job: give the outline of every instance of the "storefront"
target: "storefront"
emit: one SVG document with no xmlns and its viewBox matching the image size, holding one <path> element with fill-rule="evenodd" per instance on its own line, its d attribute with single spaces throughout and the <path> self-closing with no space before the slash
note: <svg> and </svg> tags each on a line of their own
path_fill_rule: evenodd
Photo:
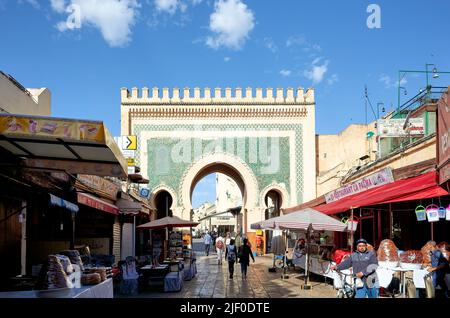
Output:
<svg viewBox="0 0 450 318">
<path fill-rule="evenodd" d="M 85 201 L 78 202 L 77 194 L 74 190 L 76 175 L 82 173 L 103 176 L 112 176 L 118 178 L 127 178 L 126 162 L 120 151 L 102 122 L 9 114 L 0 114 L 0 150 L 2 166 L 0 173 L 1 184 L 0 207 L 0 220 L 3 227 L 0 252 L 0 259 L 8 260 L 2 280 L 18 275 L 33 275 L 34 265 L 42 263 L 42 259 L 49 254 L 73 248 L 77 243 L 77 233 L 84 236 L 93 220 L 85 221 L 87 205 Z M 111 231 L 118 222 L 115 216 L 110 215 L 107 224 L 113 224 Z M 85 208 L 75 211 L 84 204 Z M 111 250 L 111 242 L 107 249 Z"/>
<path fill-rule="evenodd" d="M 376 249 L 382 240 L 388 238 L 398 242 L 405 249 L 420 249 L 428 240 L 433 239 L 437 241 L 448 240 L 448 235 L 450 228 L 450 222 L 440 219 L 436 222 L 418 221 L 415 212 L 418 207 L 431 208 L 431 204 L 444 207 L 448 206 L 450 199 L 448 192 L 437 184 L 437 176 L 435 170 L 418 176 L 395 181 L 385 185 L 358 193 L 328 204 L 320 205 L 314 208 L 329 215 L 336 215 L 342 218 L 355 218 L 358 222 L 357 228 L 354 234 L 355 238 L 365 237 Z M 349 238 L 348 234 L 337 238 L 335 242 L 337 246 L 342 247 L 348 245 L 345 239 Z"/>
</svg>

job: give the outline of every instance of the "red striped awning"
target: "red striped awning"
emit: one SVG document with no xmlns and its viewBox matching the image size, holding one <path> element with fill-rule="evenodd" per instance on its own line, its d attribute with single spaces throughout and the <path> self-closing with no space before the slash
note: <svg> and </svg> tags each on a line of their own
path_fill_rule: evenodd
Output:
<svg viewBox="0 0 450 318">
<path fill-rule="evenodd" d="M 448 195 L 448 191 L 445 190 L 437 185 L 437 175 L 435 170 L 415 177 L 399 180 L 389 184 L 375 188 L 353 195 L 349 196 L 337 201 L 315 207 L 316 210 L 323 212 L 326 214 L 334 214 L 346 211 L 354 208 L 396 202 L 423 199 Z"/>
<path fill-rule="evenodd" d="M 92 195 L 86 193 L 82 193 L 78 192 L 77 197 L 78 203 L 106 212 L 116 215 L 119 215 L 119 209 L 118 207 L 99 198 Z"/>
</svg>

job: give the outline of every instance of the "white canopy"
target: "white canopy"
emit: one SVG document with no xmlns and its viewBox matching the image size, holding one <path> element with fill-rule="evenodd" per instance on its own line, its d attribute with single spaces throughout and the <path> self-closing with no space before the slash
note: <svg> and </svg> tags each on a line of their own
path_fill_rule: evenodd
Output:
<svg viewBox="0 0 450 318">
<path fill-rule="evenodd" d="M 334 218 L 316 210 L 309 208 L 307 208 L 302 210 L 266 220 L 251 225 L 251 228 L 256 229 L 276 229 L 299 230 L 307 230 L 311 224 L 312 229 L 318 231 L 322 230 L 343 232 L 347 230 L 347 225 Z"/>
</svg>

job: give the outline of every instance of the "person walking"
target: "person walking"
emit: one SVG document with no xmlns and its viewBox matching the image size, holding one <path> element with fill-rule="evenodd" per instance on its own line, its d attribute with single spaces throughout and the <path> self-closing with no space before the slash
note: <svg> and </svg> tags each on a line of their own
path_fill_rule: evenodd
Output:
<svg viewBox="0 0 450 318">
<path fill-rule="evenodd" d="M 379 284 L 376 270 L 378 267 L 378 261 L 376 253 L 367 249 L 368 242 L 362 238 L 356 241 L 357 250 L 351 254 L 351 256 L 343 261 L 338 265 L 332 265 L 330 270 L 340 270 L 347 269 L 351 267 L 353 268 L 353 272 L 362 284 L 357 284 L 355 298 L 365 298 L 366 296 L 369 298 L 378 298 L 379 292 Z"/>
<path fill-rule="evenodd" d="M 242 236 L 239 229 L 238 231 L 237 229 L 237 232 L 235 238 L 235 245 L 238 250 L 242 245 Z"/>
<path fill-rule="evenodd" d="M 224 238 L 220 234 L 216 240 L 215 248 L 216 248 L 218 262 L 218 266 L 222 264 L 222 260 L 225 249 Z"/>
<path fill-rule="evenodd" d="M 209 232 L 206 232 L 205 236 L 204 237 L 205 250 L 206 256 L 209 256 L 210 247 L 212 242 L 212 238 Z"/>
<path fill-rule="evenodd" d="M 433 284 L 435 288 L 440 286 L 443 297 L 449 298 L 450 296 L 445 280 L 445 276 L 449 269 L 449 263 L 440 250 L 438 249 L 435 241 L 430 241 L 426 244 L 430 244 L 432 246 L 432 250 L 430 252 L 431 263 L 431 267 L 427 267 L 427 271 L 431 273 L 433 280 Z"/>
<path fill-rule="evenodd" d="M 234 271 L 234 267 L 237 257 L 237 250 L 236 248 L 234 239 L 232 239 L 231 238 L 230 243 L 227 247 L 225 256 L 228 262 L 229 266 L 229 278 L 232 279 L 233 279 Z"/>
<path fill-rule="evenodd" d="M 239 259 L 239 263 L 241 264 L 241 270 L 242 278 L 246 280 L 247 271 L 250 261 L 250 256 L 253 260 L 254 263 L 256 261 L 255 260 L 250 246 L 247 238 L 243 239 L 243 244 L 240 251 L 238 255 Z"/>
<path fill-rule="evenodd" d="M 228 232 L 227 231 L 225 240 L 225 244 L 227 247 L 230 243 L 231 238 L 231 234 L 232 233 Z"/>
</svg>

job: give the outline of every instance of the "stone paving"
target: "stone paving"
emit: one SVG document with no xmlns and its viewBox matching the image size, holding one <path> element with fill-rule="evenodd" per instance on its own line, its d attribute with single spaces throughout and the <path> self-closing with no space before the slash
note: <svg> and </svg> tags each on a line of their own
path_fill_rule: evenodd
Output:
<svg viewBox="0 0 450 318">
<path fill-rule="evenodd" d="M 302 273 L 298 270 L 288 272 L 290 278 L 284 279 L 281 278 L 281 269 L 274 273 L 267 271 L 272 264 L 272 259 L 271 255 L 255 257 L 256 263 L 251 262 L 247 275 L 247 279 L 243 281 L 240 271 L 240 264 L 236 264 L 234 278 L 230 280 L 228 272 L 228 263 L 224 261 L 222 265 L 217 264 L 216 255 L 207 256 L 197 256 L 197 267 L 198 271 L 197 276 L 190 281 L 184 281 L 183 291 L 167 293 L 161 292 L 161 288 L 154 287 L 150 287 L 135 297 L 144 298 L 283 298 L 287 297 L 292 298 L 300 297 L 305 298 L 333 298 L 337 296 L 330 279 L 326 284 L 321 276 L 311 276 L 310 282 L 312 286 L 312 290 L 304 290 L 300 287 L 304 283 Z"/>
</svg>

